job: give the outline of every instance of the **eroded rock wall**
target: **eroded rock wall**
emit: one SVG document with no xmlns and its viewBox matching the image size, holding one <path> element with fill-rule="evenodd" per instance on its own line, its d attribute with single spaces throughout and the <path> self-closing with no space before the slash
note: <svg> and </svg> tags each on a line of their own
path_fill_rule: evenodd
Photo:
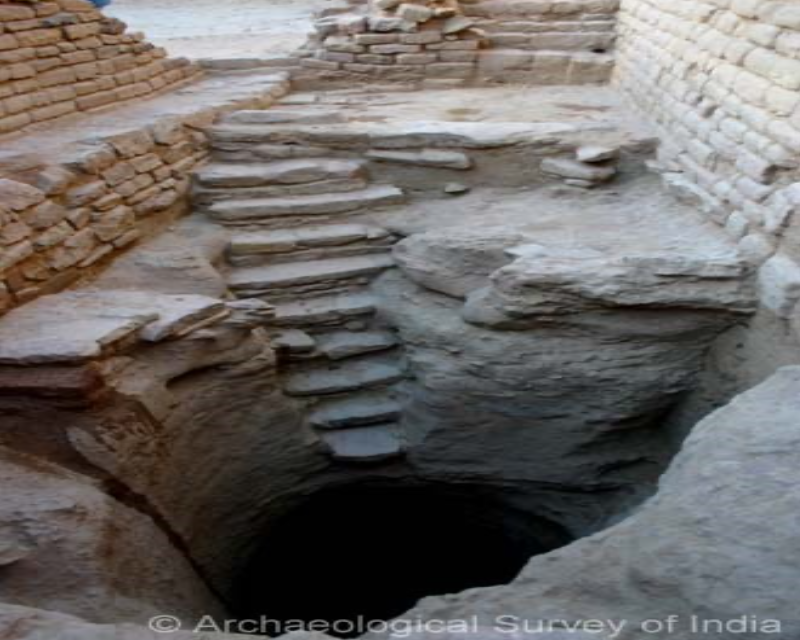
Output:
<svg viewBox="0 0 800 640">
<path fill-rule="evenodd" d="M 526 234 L 449 231 L 414 235 L 400 243 L 395 251 L 402 274 L 385 275 L 375 288 L 382 296 L 382 311 L 398 329 L 405 346 L 412 381 L 407 384 L 406 424 L 411 437 L 411 461 L 417 468 L 455 476 L 471 474 L 491 482 L 521 482 L 542 496 L 542 512 L 581 535 L 649 490 L 647 485 L 657 477 L 671 453 L 658 422 L 694 385 L 702 369 L 707 348 L 717 336 L 747 314 L 752 304 L 747 264 L 733 251 L 705 259 L 676 255 L 615 256 L 611 251 L 526 244 Z"/>
<path fill-rule="evenodd" d="M 145 623 L 158 613 L 168 611 L 187 620 L 198 620 L 204 615 L 220 615 L 221 607 L 183 554 L 149 518 L 110 496 L 102 483 L 3 447 L 0 451 L 0 476 L 3 488 L 3 499 L 0 506 L 0 596 L 4 603 L 52 609 L 102 623 L 124 620 Z"/>
<path fill-rule="evenodd" d="M 516 581 L 505 587 L 472 590 L 457 595 L 426 599 L 407 615 L 433 619 L 456 619 L 476 615 L 491 629 L 501 615 L 537 623 L 560 620 L 580 626 L 590 620 L 612 621 L 622 628 L 615 631 L 606 623 L 606 637 L 629 640 L 643 637 L 688 639 L 701 636 L 723 639 L 739 636 L 756 639 L 795 637 L 800 631 L 794 595 L 800 585 L 796 552 L 798 543 L 797 510 L 797 427 L 800 369 L 789 366 L 700 422 L 660 482 L 658 494 L 627 520 L 598 534 L 531 561 Z M 674 615 L 674 624 L 644 633 L 641 626 L 645 620 L 665 620 Z M 738 626 L 721 627 L 712 622 L 707 633 L 692 624 L 713 621 L 739 621 Z"/>
</svg>

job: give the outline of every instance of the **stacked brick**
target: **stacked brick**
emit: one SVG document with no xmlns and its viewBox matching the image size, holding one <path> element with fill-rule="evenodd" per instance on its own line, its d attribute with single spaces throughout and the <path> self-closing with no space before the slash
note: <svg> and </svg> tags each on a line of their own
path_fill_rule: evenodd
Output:
<svg viewBox="0 0 800 640">
<path fill-rule="evenodd" d="M 800 5 L 795 1 L 747 0 L 624 0 L 620 20 L 619 53 L 616 80 L 632 101 L 661 127 L 663 143 L 661 161 L 668 180 L 739 241 L 741 247 L 758 262 L 769 260 L 762 283 L 765 303 L 781 316 L 800 309 L 800 250 L 790 237 L 800 205 Z"/>
<path fill-rule="evenodd" d="M 426 80 L 443 84 L 478 84 L 523 83 L 540 85 L 553 84 L 584 84 L 609 82 L 613 67 L 613 46 L 619 0 L 458 0 L 370 0 L 359 13 L 329 16 L 317 22 L 318 35 L 314 44 L 313 56 L 302 63 L 328 80 L 354 74 L 371 79 L 414 82 Z"/>
<path fill-rule="evenodd" d="M 356 75 L 365 79 L 416 82 L 427 80 L 440 80 L 457 84 L 464 83 L 474 77 L 480 49 L 483 43 L 483 33 L 473 27 L 475 21 L 464 16 L 458 0 L 373 0 L 359 13 L 351 13 L 324 18 L 316 22 L 317 35 L 311 56 L 302 62 L 305 67 L 316 71 L 329 79 Z"/>
<path fill-rule="evenodd" d="M 613 69 L 613 51 L 616 32 L 616 16 L 620 0 L 479 0 L 464 6 L 465 14 L 477 20 L 477 26 L 485 33 L 491 49 L 482 55 L 479 70 L 482 83 L 489 84 L 516 82 L 543 84 L 583 84 L 608 82 Z"/>
<path fill-rule="evenodd" d="M 188 192 L 193 169 L 209 155 L 209 141 L 203 129 L 213 123 L 219 114 L 238 109 L 265 109 L 290 89 L 286 76 L 271 76 L 252 91 L 244 81 L 236 98 L 196 92 L 197 110 L 183 115 L 154 115 L 146 109 L 118 131 L 87 140 L 76 136 L 72 143 L 58 142 L 44 164 L 38 158 L 6 152 L 0 162 L 0 313 L 46 293 L 56 292 L 92 276 L 111 258 L 133 245 L 138 239 L 160 231 L 189 208 Z M 9 145 L 19 149 L 30 144 L 30 134 Z M 171 96 L 156 97 L 169 113 Z M 47 132 L 33 134 L 40 139 L 47 137 Z"/>
<path fill-rule="evenodd" d="M 86 0 L 0 0 L 0 134 L 18 131 L 30 125 L 78 112 L 88 111 L 138 97 L 146 96 L 184 81 L 198 74 L 198 68 L 183 59 L 167 59 L 164 51 L 145 41 L 142 34 L 126 32 L 124 23 L 105 17 Z"/>
<path fill-rule="evenodd" d="M 177 124 L 163 125 L 118 136 L 61 166 L 48 168 L 27 177 L 26 182 L 4 178 L 0 179 L 0 311 L 48 292 L 60 290 L 80 277 L 105 257 L 129 245 L 140 237 L 144 223 L 155 214 L 171 209 L 189 189 L 189 170 L 206 154 L 204 137 Z"/>
</svg>

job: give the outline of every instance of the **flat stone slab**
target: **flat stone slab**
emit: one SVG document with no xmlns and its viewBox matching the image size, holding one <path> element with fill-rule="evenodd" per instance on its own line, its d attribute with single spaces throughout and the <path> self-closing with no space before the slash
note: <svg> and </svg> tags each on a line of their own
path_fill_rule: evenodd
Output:
<svg viewBox="0 0 800 640">
<path fill-rule="evenodd" d="M 338 369 L 312 369 L 293 374 L 286 379 L 284 390 L 288 395 L 297 396 L 304 396 L 325 395 L 349 392 L 388 385 L 403 379 L 404 375 L 402 370 L 396 365 L 370 361 L 366 362 L 351 363 Z"/>
<path fill-rule="evenodd" d="M 309 215 L 320 215 L 346 213 L 361 209 L 402 203 L 404 199 L 403 191 L 393 186 L 373 186 L 362 190 L 341 193 L 319 194 L 304 196 L 295 196 L 233 200 L 214 204 L 208 208 L 213 217 L 221 222 L 246 222 L 266 218 Z"/>
<path fill-rule="evenodd" d="M 278 326 L 291 327 L 308 327 L 317 324 L 327 324 L 346 321 L 355 318 L 374 314 L 377 307 L 377 302 L 374 296 L 362 293 L 323 296 L 301 301 L 276 305 L 274 324 Z"/>
<path fill-rule="evenodd" d="M 471 149 L 489 149 L 524 143 L 546 142 L 557 136 L 578 132 L 587 128 L 579 124 L 500 122 L 406 121 L 377 123 L 365 121 L 323 125 L 244 125 L 222 124 L 210 130 L 214 143 L 274 143 L 287 142 L 345 149 L 369 146 L 375 149 L 442 148 L 453 147 Z"/>
<path fill-rule="evenodd" d="M 372 150 L 366 153 L 366 157 L 374 161 L 436 168 L 459 170 L 468 170 L 473 166 L 469 155 L 460 152 L 434 149 L 424 149 L 418 152 L 408 151 L 378 150 Z"/>
<path fill-rule="evenodd" d="M 340 111 L 315 108 L 306 109 L 296 108 L 274 108 L 266 110 L 246 110 L 235 112 L 223 118 L 222 122 L 236 124 L 321 124 L 346 122 L 346 118 Z"/>
<path fill-rule="evenodd" d="M 346 245 L 365 240 L 379 240 L 392 235 L 386 230 L 378 227 L 356 224 L 309 226 L 292 229 L 246 233 L 237 235 L 232 238 L 228 249 L 232 256 L 239 256 L 259 254 L 277 254 L 312 248 Z"/>
<path fill-rule="evenodd" d="M 343 429 L 354 428 L 395 421 L 400 417 L 401 409 L 399 403 L 385 393 L 373 392 L 371 393 L 359 393 L 355 395 L 327 400 L 316 407 L 309 417 L 311 426 L 321 429 Z"/>
<path fill-rule="evenodd" d="M 241 188 L 275 185 L 291 185 L 328 180 L 346 180 L 361 177 L 364 172 L 364 163 L 354 160 L 322 159 L 311 158 L 259 163 L 217 163 L 209 165 L 196 173 L 197 183 L 206 188 Z"/>
<path fill-rule="evenodd" d="M 233 271 L 228 281 L 231 289 L 253 291 L 280 288 L 373 275 L 393 266 L 395 262 L 389 253 L 385 254 L 358 256 L 343 258 L 286 263 L 259 267 L 240 268 Z"/>
<path fill-rule="evenodd" d="M 328 447 L 333 458 L 340 461 L 358 463 L 378 462 L 402 456 L 404 452 L 404 447 L 401 428 L 397 425 L 382 425 L 360 429 L 326 432 L 323 436 L 323 440 Z"/>
<path fill-rule="evenodd" d="M 340 360 L 368 353 L 388 350 L 394 348 L 398 342 L 397 337 L 388 332 L 373 332 L 341 331 L 319 335 L 318 340 L 318 348 L 323 355 L 332 360 Z"/>
<path fill-rule="evenodd" d="M 230 312 L 225 304 L 216 299 L 197 295 L 173 295 L 125 291 L 90 291 L 86 292 L 69 292 L 43 297 L 10 312 L 0 320 L 0 364 L 23 365 L 58 363 L 76 363 L 100 357 L 108 349 L 129 338 L 152 342 L 179 337 L 199 328 L 213 324 L 227 317 Z"/>
</svg>

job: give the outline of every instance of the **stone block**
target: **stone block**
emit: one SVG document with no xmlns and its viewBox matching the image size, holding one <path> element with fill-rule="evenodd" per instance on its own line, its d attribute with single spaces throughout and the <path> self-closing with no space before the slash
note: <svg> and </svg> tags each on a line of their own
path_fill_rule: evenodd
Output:
<svg viewBox="0 0 800 640">
<path fill-rule="evenodd" d="M 758 273 L 758 283 L 761 300 L 764 306 L 772 311 L 780 318 L 787 319 L 791 317 L 800 299 L 800 265 L 786 255 L 778 253 L 764 263 Z"/>
</svg>

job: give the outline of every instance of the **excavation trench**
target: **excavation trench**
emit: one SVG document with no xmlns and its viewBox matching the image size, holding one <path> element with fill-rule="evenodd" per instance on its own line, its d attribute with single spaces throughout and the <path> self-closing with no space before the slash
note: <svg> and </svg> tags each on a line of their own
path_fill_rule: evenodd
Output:
<svg viewBox="0 0 800 640">
<path fill-rule="evenodd" d="M 309 625 L 317 620 L 330 625 L 330 634 L 352 638 L 366 631 L 370 622 L 393 619 L 413 607 L 422 597 L 459 592 L 469 588 L 505 584 L 513 579 L 530 558 L 566 544 L 571 537 L 558 525 L 507 502 L 504 489 L 485 487 L 399 481 L 363 482 L 322 489 L 299 501 L 296 506 L 267 526 L 259 539 L 259 547 L 236 582 L 231 605 L 234 614 L 243 619 L 270 619 L 272 634 L 294 630 L 300 622 Z"/>
<path fill-rule="evenodd" d="M 610 89 L 565 87 L 484 93 L 480 90 L 355 95 L 346 91 L 291 95 L 272 110 L 233 113 L 211 131 L 214 161 L 196 174 L 194 202 L 211 223 L 227 232 L 226 285 L 239 299 L 259 299 L 275 307 L 264 325 L 277 361 L 269 405 L 243 419 L 255 426 L 239 455 L 259 451 L 258 464 L 239 463 L 254 495 L 240 498 L 239 544 L 200 549 L 235 617 L 272 619 L 277 634 L 301 621 L 341 622 L 345 629 L 326 628 L 343 637 L 359 635 L 351 623 L 400 617 L 422 598 L 511 582 L 531 558 L 606 527 L 648 497 L 676 448 L 665 419 L 694 385 L 710 344 L 748 309 L 747 267 L 724 236 L 698 223 L 692 208 L 673 199 L 646 168 L 653 151 L 651 134 L 623 111 Z"/>
<path fill-rule="evenodd" d="M 107 393 L 86 411 L 37 401 L 14 415 L 4 434 L 29 454 L 44 446 L 68 468 L 85 473 L 80 457 L 148 504 L 130 504 L 145 528 L 154 513 L 169 536 L 151 546 L 168 550 L 146 567 L 141 608 L 128 618 L 141 623 L 154 611 L 172 611 L 191 621 L 211 612 L 241 620 L 267 617 L 271 636 L 320 619 L 335 636 L 360 636 L 356 622 L 400 617 L 422 598 L 512 582 L 530 559 L 603 529 L 634 511 L 652 492 L 681 440 L 669 418 L 697 385 L 711 347 L 753 307 L 748 265 L 723 233 L 698 222 L 693 207 L 674 199 L 646 168 L 653 148 L 648 132 L 638 132 L 607 89 L 551 88 L 498 95 L 472 91 L 354 96 L 347 92 L 291 96 L 273 110 L 233 113 L 209 131 L 213 161 L 196 175 L 192 219 L 108 271 L 86 297 L 58 297 L 18 318 L 18 326 L 60 332 L 59 318 L 76 314 L 116 336 L 143 312 L 182 319 L 168 339 L 126 343 L 101 372 Z M 17 603 L 61 610 L 99 622 L 116 622 L 121 616 L 102 599 L 66 604 L 14 586 Z M 500 114 L 487 108 L 473 121 L 453 121 L 451 112 L 482 99 Z M 133 281 L 163 288 L 144 294 L 116 290 Z M 57 443 L 39 426 L 56 424 L 65 431 Z M 178 538 L 192 566 L 167 543 Z M 405 119 L 391 119 L 400 99 Z"/>
</svg>

